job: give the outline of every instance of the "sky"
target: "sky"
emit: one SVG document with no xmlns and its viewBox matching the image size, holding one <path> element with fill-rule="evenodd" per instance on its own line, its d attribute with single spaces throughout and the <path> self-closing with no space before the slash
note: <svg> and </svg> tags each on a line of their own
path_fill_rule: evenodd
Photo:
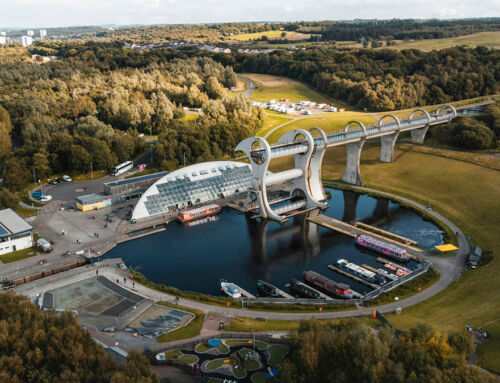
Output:
<svg viewBox="0 0 500 383">
<path fill-rule="evenodd" d="M 142 24 L 167 24 L 229 22 L 326 20 L 349 20 L 357 18 L 367 19 L 416 18 L 443 18 L 500 17 L 500 0 L 320 0 L 162 0 L 0 0 L 0 28 L 37 27 L 52 27 L 82 25 L 97 25 L 114 24 L 119 25 Z"/>
</svg>

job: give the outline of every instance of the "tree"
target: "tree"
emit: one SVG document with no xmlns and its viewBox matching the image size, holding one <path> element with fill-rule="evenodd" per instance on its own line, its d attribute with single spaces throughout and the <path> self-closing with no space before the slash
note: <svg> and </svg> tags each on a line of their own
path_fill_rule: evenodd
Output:
<svg viewBox="0 0 500 383">
<path fill-rule="evenodd" d="M 26 161 L 22 158 L 18 158 L 11 156 L 5 161 L 4 166 L 4 178 L 6 186 L 12 191 L 19 191 L 25 187 L 30 179 L 31 175 L 26 165 Z"/>
<path fill-rule="evenodd" d="M 207 81 L 205 87 L 207 95 L 212 99 L 218 99 L 222 97 L 224 93 L 224 89 L 215 76 L 211 76 Z"/>
<path fill-rule="evenodd" d="M 90 168 L 90 165 L 92 161 L 92 157 L 86 149 L 79 145 L 73 144 L 71 147 L 71 168 L 78 171 L 83 172 Z"/>
<path fill-rule="evenodd" d="M 43 180 L 49 176 L 50 172 L 50 168 L 49 164 L 48 153 L 43 149 L 33 155 L 33 163 L 35 170 L 36 175 L 38 179 Z"/>
<path fill-rule="evenodd" d="M 12 126 L 9 114 L 5 109 L 0 106 L 0 160 L 6 157 L 10 153 L 12 146 L 11 138 L 10 137 L 10 133 L 13 127 Z"/>
<path fill-rule="evenodd" d="M 132 352 L 128 361 L 123 366 L 117 365 L 109 355 L 88 334 L 83 331 L 75 316 L 71 313 L 43 312 L 26 297 L 9 292 L 0 295 L 0 339 L 0 381 L 18 383 L 25 382 L 55 383 L 74 382 L 93 382 L 97 383 L 114 382 L 131 382 L 156 383 L 160 380 L 150 372 L 147 360 L 137 353 Z"/>
<path fill-rule="evenodd" d="M 3 188 L 0 192 L 0 209 L 9 208 L 15 208 L 17 205 L 17 199 L 16 195 L 6 188 Z"/>
</svg>

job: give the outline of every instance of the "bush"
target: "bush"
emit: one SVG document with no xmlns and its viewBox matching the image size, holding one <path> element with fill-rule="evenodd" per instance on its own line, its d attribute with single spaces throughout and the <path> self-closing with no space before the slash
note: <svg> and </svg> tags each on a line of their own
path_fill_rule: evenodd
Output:
<svg viewBox="0 0 500 383">
<path fill-rule="evenodd" d="M 469 117 L 459 119 L 455 124 L 454 137 L 455 145 L 460 148 L 469 149 L 487 149 L 495 147 L 495 134 L 482 122 L 476 119 Z"/>
<path fill-rule="evenodd" d="M 4 189 L 0 191 L 0 209 L 9 208 L 15 208 L 17 204 L 17 198 L 15 194 L 13 193 L 8 189 Z"/>
</svg>

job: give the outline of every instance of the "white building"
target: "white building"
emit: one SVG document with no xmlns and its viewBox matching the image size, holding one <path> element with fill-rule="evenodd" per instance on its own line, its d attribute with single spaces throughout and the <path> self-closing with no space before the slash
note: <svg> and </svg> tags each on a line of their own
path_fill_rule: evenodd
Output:
<svg viewBox="0 0 500 383">
<path fill-rule="evenodd" d="M 1 36 L 0 34 L 0 45 L 5 45 L 6 43 L 6 38 L 5 36 Z"/>
<path fill-rule="evenodd" d="M 6 36 L 6 32 L 5 31 L 1 31 L 3 32 L 0 32 L 0 36 L 4 36 L 5 37 Z"/>
<path fill-rule="evenodd" d="M 41 29 L 40 32 L 40 36 L 41 38 L 45 38 L 47 35 L 47 31 L 45 29 Z"/>
<path fill-rule="evenodd" d="M 0 255 L 12 252 L 13 251 L 20 250 L 33 247 L 33 227 L 18 215 L 11 209 L 0 210 Z"/>
<path fill-rule="evenodd" d="M 32 30 L 28 30 L 27 32 L 27 36 L 32 37 L 34 36 L 34 31 Z"/>
<path fill-rule="evenodd" d="M 31 36 L 23 36 L 19 38 L 18 42 L 24 47 L 26 47 L 32 45 L 33 40 Z"/>
</svg>

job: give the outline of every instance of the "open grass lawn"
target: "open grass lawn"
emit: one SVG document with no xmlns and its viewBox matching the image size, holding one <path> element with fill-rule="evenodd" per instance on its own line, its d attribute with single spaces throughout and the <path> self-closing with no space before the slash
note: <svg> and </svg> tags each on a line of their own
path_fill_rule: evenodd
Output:
<svg viewBox="0 0 500 383">
<path fill-rule="evenodd" d="M 287 99 L 291 101 L 309 100 L 319 103 L 331 103 L 332 101 L 305 84 L 285 77 L 259 74 L 243 74 L 242 76 L 258 84 L 258 88 L 253 91 L 250 98 L 260 101 L 268 101 L 272 99 L 278 100 L 281 99 Z"/>
<path fill-rule="evenodd" d="M 200 334 L 201 329 L 203 325 L 204 318 L 205 312 L 197 310 L 176 305 L 165 302 L 160 301 L 156 303 L 158 304 L 192 313 L 196 316 L 187 325 L 178 329 L 169 332 L 158 337 L 158 342 L 168 342 L 178 340 L 191 338 L 196 336 Z"/>
<path fill-rule="evenodd" d="M 388 191 L 409 197 L 415 200 L 430 204 L 432 208 L 450 219 L 472 238 L 473 244 L 477 244 L 485 250 L 493 251 L 493 259 L 488 265 L 463 273 L 461 279 L 450 286 L 443 292 L 421 304 L 405 309 L 401 315 L 389 315 L 388 318 L 395 327 L 405 330 L 420 323 L 425 323 L 441 331 L 462 331 L 467 323 L 474 327 L 500 318 L 500 242 L 497 237 L 500 230 L 500 172 L 489 168 L 444 157 L 408 150 L 395 150 L 395 163 L 382 163 L 378 160 L 380 147 L 370 146 L 363 149 L 361 163 L 361 175 L 366 186 Z M 344 171 L 345 161 L 345 147 L 328 149 L 325 156 L 322 175 L 324 179 L 339 179 Z M 500 372 L 500 341 L 491 339 L 477 349 L 482 367 Z M 289 168 L 291 163 L 284 160 L 276 160 L 275 168 Z M 493 338 L 500 338 L 500 325 L 491 325 Z"/>
<path fill-rule="evenodd" d="M 1 255 L 0 256 L 0 261 L 5 264 L 8 263 L 24 259 L 38 255 L 40 253 L 35 249 L 37 248 L 28 248 L 26 249 L 20 250 L 5 254 Z"/>
<path fill-rule="evenodd" d="M 343 130 L 347 123 L 353 120 L 357 120 L 366 125 L 378 122 L 371 114 L 357 113 L 353 112 L 353 115 L 333 115 L 330 117 L 312 117 L 299 119 L 276 130 L 268 137 L 268 141 L 272 143 L 276 142 L 285 132 L 295 129 L 303 129 L 307 130 L 313 127 L 318 127 L 322 129 L 327 133 L 332 131 Z M 354 128 L 357 125 L 353 125 Z"/>
<path fill-rule="evenodd" d="M 263 137 L 271 130 L 278 126 L 287 122 L 291 122 L 292 120 L 293 119 L 279 116 L 270 115 L 266 114 L 265 120 L 263 128 L 259 130 L 256 134 L 258 136 Z"/>
<path fill-rule="evenodd" d="M 398 40 L 395 46 L 391 46 L 386 48 L 401 50 L 406 49 L 418 49 L 424 51 L 438 50 L 458 46 L 465 45 L 469 47 L 475 47 L 479 45 L 497 49 L 500 48 L 500 31 L 492 31 L 488 32 L 481 32 L 468 35 L 450 38 L 421 40 L 407 41 L 407 42 Z"/>
<path fill-rule="evenodd" d="M 251 347 L 253 345 L 252 340 L 246 339 L 226 339 L 225 342 L 229 347 L 241 346 L 242 345 Z M 268 344 L 267 343 L 262 341 L 256 340 L 255 345 L 258 350 L 266 350 L 268 346 Z M 251 328 L 247 328 L 247 332 L 249 329 Z"/>
<path fill-rule="evenodd" d="M 289 349 L 286 345 L 278 344 L 274 344 L 269 347 L 268 351 L 270 355 L 268 362 L 269 365 L 275 365 L 279 364 L 284 357 L 289 351 Z"/>
<path fill-rule="evenodd" d="M 251 377 L 251 382 L 254 383 L 264 383 L 268 381 L 268 379 L 266 375 L 262 372 L 255 372 Z"/>
</svg>

